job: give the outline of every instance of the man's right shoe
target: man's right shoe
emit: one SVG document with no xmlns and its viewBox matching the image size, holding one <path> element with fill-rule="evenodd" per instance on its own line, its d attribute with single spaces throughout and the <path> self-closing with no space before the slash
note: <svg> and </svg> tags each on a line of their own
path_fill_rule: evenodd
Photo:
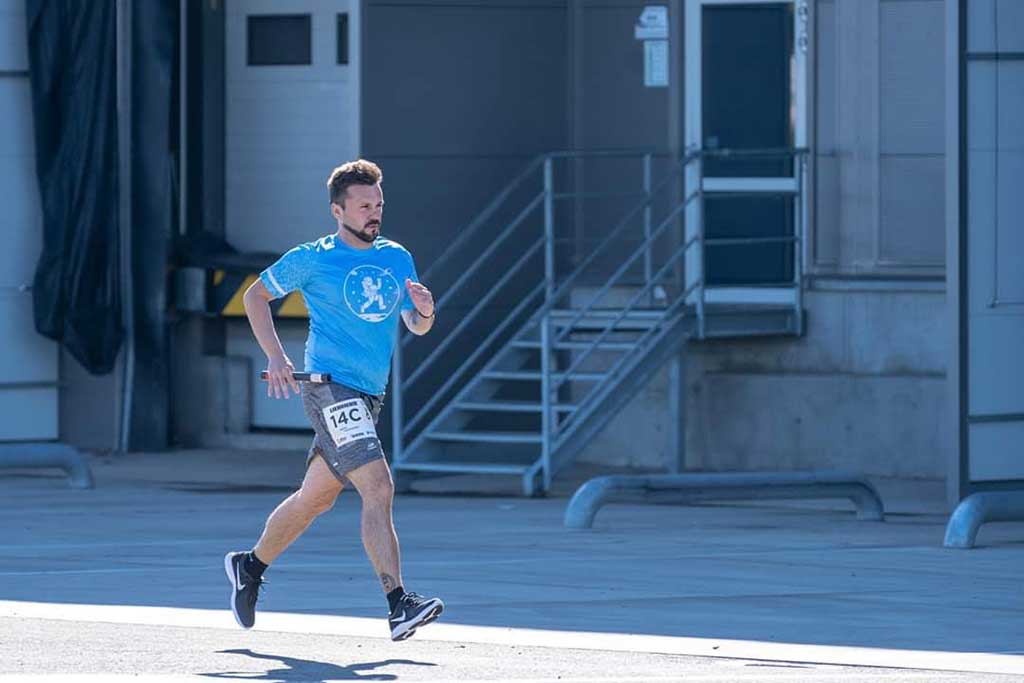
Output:
<svg viewBox="0 0 1024 683">
<path fill-rule="evenodd" d="M 253 627 L 255 620 L 255 609 L 259 591 L 263 582 L 262 578 L 256 579 L 249 575 L 244 568 L 244 560 L 247 552 L 228 552 L 224 559 L 224 565 L 225 571 L 232 585 L 231 600 L 231 608 L 237 623 L 242 627 L 247 629 Z"/>
</svg>

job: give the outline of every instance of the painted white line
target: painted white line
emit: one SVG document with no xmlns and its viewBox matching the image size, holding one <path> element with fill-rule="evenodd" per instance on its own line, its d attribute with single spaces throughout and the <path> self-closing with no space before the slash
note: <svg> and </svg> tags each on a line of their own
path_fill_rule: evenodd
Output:
<svg viewBox="0 0 1024 683">
<path fill-rule="evenodd" d="M 769 674 L 750 672 L 726 672 L 716 675 L 712 674 L 665 677 L 590 677 L 516 678 L 430 679 L 431 683 L 729 683 L 747 681 L 759 683 L 770 681 L 793 681 L 803 677 L 809 681 L 877 681 L 881 678 L 879 672 L 861 673 L 857 672 L 826 674 L 813 670 L 794 670 L 788 673 Z M 93 674 L 10 674 L 0 676 L 0 683 L 190 683 L 198 681 L 209 682 L 210 678 L 202 676 L 189 676 Z M 886 676 L 890 680 L 907 681 L 918 680 L 939 681 L 934 673 L 903 673 Z M 252 672 L 251 677 L 239 676 L 239 680 L 259 680 L 259 672 Z"/>
<path fill-rule="evenodd" d="M 614 633 L 606 632 L 562 631 L 436 623 L 417 634 L 417 640 L 618 652 L 650 653 L 795 663 L 809 663 L 888 668 L 1013 674 L 1024 675 L 1024 656 L 979 652 L 959 652 L 891 649 L 845 646 Z M 237 629 L 230 611 L 161 607 L 0 601 L 0 617 L 47 619 L 78 622 L 93 622 L 200 628 Z M 260 612 L 255 631 L 329 635 L 385 639 L 391 637 L 385 619 L 273 612 Z"/>
<path fill-rule="evenodd" d="M 64 682 L 75 683 L 126 683 L 130 682 L 139 683 L 194 683 L 198 681 L 210 681 L 210 677 L 190 676 L 171 676 L 142 674 L 138 675 L 110 674 L 9 674 L 0 676 L 0 683 L 60 683 Z"/>
<path fill-rule="evenodd" d="M 785 673 L 741 672 L 730 671 L 717 674 L 707 674 L 666 677 L 624 677 L 620 676 L 606 677 L 561 677 L 525 679 L 521 678 L 483 679 L 431 679 L 431 683 L 729 683 L 747 681 L 759 683 L 767 681 L 780 681 L 791 682 L 795 680 L 820 681 L 861 681 L 878 682 L 883 676 L 876 671 L 861 673 L 857 672 L 824 674 L 814 669 L 793 669 Z M 921 680 L 934 681 L 938 679 L 934 672 L 913 672 L 909 673 L 888 674 L 887 679 L 901 681 Z"/>
<path fill-rule="evenodd" d="M 58 551 L 72 549 L 97 549 L 107 547 L 123 548 L 128 547 L 159 547 L 208 544 L 212 547 L 218 547 L 223 542 L 218 539 L 204 539 L 174 540 L 168 539 L 166 540 L 114 542 L 100 542 L 39 543 L 19 544 L 0 544 L 0 551 L 8 552 L 27 551 Z"/>
</svg>

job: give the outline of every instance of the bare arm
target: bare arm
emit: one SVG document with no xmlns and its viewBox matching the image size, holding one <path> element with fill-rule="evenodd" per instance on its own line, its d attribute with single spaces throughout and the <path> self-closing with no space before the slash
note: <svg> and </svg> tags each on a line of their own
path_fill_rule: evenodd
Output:
<svg viewBox="0 0 1024 683">
<path fill-rule="evenodd" d="M 421 336 L 429 332 L 433 325 L 434 321 L 434 317 L 428 318 L 421 316 L 416 310 L 410 311 L 403 311 L 402 316 L 407 328 L 414 334 Z"/>
<path fill-rule="evenodd" d="M 434 315 L 435 311 L 432 293 L 422 284 L 412 282 L 410 278 L 405 280 L 406 287 L 414 306 L 414 310 L 407 310 L 402 312 L 403 319 L 408 329 L 414 334 L 422 336 L 429 332 L 434 323 Z"/>
<path fill-rule="evenodd" d="M 298 395 L 299 387 L 292 375 L 295 367 L 285 353 L 275 329 L 269 303 L 274 297 L 258 278 L 246 291 L 243 297 L 243 302 L 250 325 L 258 342 L 268 359 L 267 371 L 269 375 L 267 393 L 278 398 L 289 398 L 288 386 Z"/>
</svg>

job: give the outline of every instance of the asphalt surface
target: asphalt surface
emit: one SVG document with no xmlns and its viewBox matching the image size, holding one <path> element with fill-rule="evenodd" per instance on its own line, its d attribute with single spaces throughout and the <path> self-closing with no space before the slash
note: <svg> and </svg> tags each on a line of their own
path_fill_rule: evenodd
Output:
<svg viewBox="0 0 1024 683">
<path fill-rule="evenodd" d="M 883 523 L 860 522 L 841 505 L 608 505 L 591 531 L 566 531 L 561 522 L 567 500 L 417 495 L 400 497 L 395 506 L 407 588 L 444 598 L 448 606 L 442 619 L 401 644 L 388 640 L 384 600 L 359 542 L 359 496 L 348 492 L 270 569 L 255 630 L 243 632 L 232 620 L 221 559 L 226 551 L 251 547 L 268 513 L 301 477 L 302 454 L 182 451 L 93 462 L 98 485 L 94 491 L 69 491 L 58 472 L 0 471 L 0 680 L 190 680 L 329 681 L 340 680 L 477 681 L 994 681 L 1024 681 L 1024 523 L 991 524 L 982 529 L 977 550 L 955 551 L 941 548 L 945 517 L 934 512 L 893 514 Z"/>
</svg>

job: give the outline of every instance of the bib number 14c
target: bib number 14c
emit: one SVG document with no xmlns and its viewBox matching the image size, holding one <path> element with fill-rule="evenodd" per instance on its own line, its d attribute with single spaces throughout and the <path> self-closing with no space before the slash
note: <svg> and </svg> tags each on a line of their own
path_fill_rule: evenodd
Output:
<svg viewBox="0 0 1024 683">
<path fill-rule="evenodd" d="M 336 446 L 340 448 L 350 443 L 364 439 L 377 437 L 372 418 L 362 398 L 354 398 L 327 406 L 323 411 L 328 430 Z"/>
</svg>

